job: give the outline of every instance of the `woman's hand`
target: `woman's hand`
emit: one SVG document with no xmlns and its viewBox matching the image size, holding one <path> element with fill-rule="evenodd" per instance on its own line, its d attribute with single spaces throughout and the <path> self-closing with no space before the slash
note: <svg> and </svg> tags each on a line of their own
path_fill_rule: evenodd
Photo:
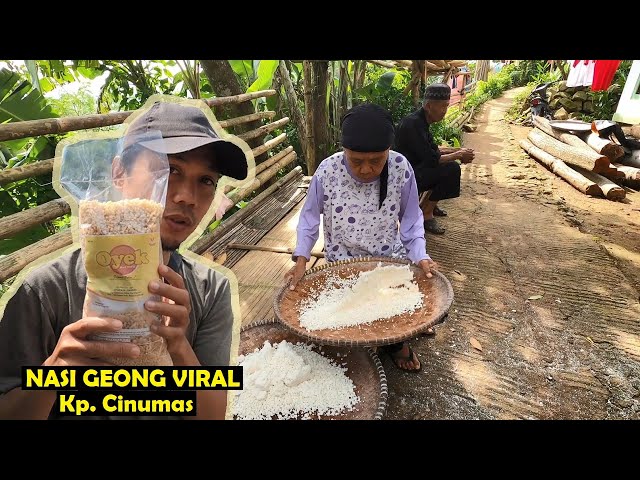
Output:
<svg viewBox="0 0 640 480">
<path fill-rule="evenodd" d="M 431 259 L 429 258 L 430 259 L 425 259 L 421 260 L 418 264 L 423 270 L 428 278 L 432 278 L 432 273 L 435 273 L 438 269 L 439 268 L 437 263 Z"/>
<path fill-rule="evenodd" d="M 296 265 L 291 268 L 285 275 L 284 277 L 286 281 L 291 280 L 289 288 L 294 291 L 297 284 L 304 275 L 306 269 L 306 265 L 309 260 L 302 256 L 298 256 L 296 261 Z"/>
</svg>

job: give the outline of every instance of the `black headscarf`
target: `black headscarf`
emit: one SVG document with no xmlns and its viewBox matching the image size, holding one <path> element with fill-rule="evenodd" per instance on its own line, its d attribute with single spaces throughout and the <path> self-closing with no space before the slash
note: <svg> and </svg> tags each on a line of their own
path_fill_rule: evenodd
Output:
<svg viewBox="0 0 640 480">
<path fill-rule="evenodd" d="M 341 142 L 343 147 L 354 151 L 367 153 L 384 151 L 390 148 L 394 139 L 394 131 L 393 120 L 390 113 L 380 105 L 365 103 L 352 108 L 342 117 L 341 136 Z M 379 209 L 383 202 L 387 195 L 388 179 L 388 159 L 380 175 Z"/>
</svg>

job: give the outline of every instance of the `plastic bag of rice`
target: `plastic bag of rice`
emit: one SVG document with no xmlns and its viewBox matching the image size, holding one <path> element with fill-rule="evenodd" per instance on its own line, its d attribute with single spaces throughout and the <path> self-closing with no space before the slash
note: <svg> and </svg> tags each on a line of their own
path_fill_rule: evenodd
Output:
<svg viewBox="0 0 640 480">
<path fill-rule="evenodd" d="M 121 320 L 124 326 L 119 332 L 95 334 L 92 338 L 98 340 L 136 343 L 142 352 L 136 359 L 118 358 L 106 358 L 102 359 L 117 365 L 173 365 L 164 340 L 148 329 L 152 322 L 161 322 L 161 317 L 144 309 L 144 303 L 150 299 L 161 301 L 159 297 L 148 292 L 149 281 L 160 280 L 158 268 L 162 261 L 162 249 L 160 237 L 160 226 L 166 197 L 169 168 L 167 156 L 142 147 L 142 142 L 162 140 L 159 132 L 149 132 L 143 137 L 105 138 L 82 141 L 64 146 L 60 174 L 60 184 L 77 202 L 77 225 L 84 264 L 87 275 L 86 293 L 83 310 L 84 316 L 107 317 Z"/>
</svg>

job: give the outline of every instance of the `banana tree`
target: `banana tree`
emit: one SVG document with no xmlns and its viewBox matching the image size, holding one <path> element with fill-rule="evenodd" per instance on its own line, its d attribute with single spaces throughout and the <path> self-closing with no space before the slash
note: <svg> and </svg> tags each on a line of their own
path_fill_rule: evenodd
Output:
<svg viewBox="0 0 640 480">
<path fill-rule="evenodd" d="M 45 98 L 41 94 L 27 79 L 18 73 L 3 67 L 0 71 L 0 124 L 12 122 L 57 117 Z M 5 185 L 0 187 L 0 218 L 55 199 L 57 195 L 50 184 L 50 175 L 46 178 L 31 178 Z M 0 169 L 24 165 L 42 158 L 53 157 L 56 143 L 55 137 L 40 137 L 36 140 L 30 138 L 8 141 L 0 143 Z M 10 253 L 47 236 L 53 232 L 43 226 L 37 226 L 12 238 L 0 240 L 0 255 Z"/>
</svg>

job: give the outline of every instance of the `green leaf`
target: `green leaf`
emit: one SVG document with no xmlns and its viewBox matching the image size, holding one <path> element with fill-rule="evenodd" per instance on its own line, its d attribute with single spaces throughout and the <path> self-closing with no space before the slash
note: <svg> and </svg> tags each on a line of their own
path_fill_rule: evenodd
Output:
<svg viewBox="0 0 640 480">
<path fill-rule="evenodd" d="M 25 64 L 30 75 L 32 84 L 36 89 L 42 93 L 42 89 L 40 85 L 37 62 L 34 60 L 25 60 Z"/>
<path fill-rule="evenodd" d="M 248 84 L 253 77 L 253 71 L 252 60 L 229 60 L 231 67 L 236 74 L 240 77 L 245 79 Z"/>
<path fill-rule="evenodd" d="M 262 60 L 259 64 L 257 72 L 257 77 L 251 86 L 247 89 L 247 93 L 268 89 L 271 87 L 274 75 L 279 63 L 278 60 Z"/>
<path fill-rule="evenodd" d="M 32 86 L 28 81 L 21 79 L 18 74 L 3 67 L 0 71 L 0 124 L 10 122 L 57 117 L 48 104 L 45 98 L 36 90 Z"/>
<path fill-rule="evenodd" d="M 92 80 L 103 74 L 104 72 L 97 69 L 84 67 L 78 67 L 76 70 L 80 75 L 91 80 Z"/>
<path fill-rule="evenodd" d="M 277 106 L 278 97 L 279 96 L 275 95 L 266 98 L 266 103 L 267 109 L 274 112 Z"/>
<path fill-rule="evenodd" d="M 382 75 L 378 80 L 377 84 L 377 88 L 380 89 L 385 90 L 391 88 L 394 79 L 396 74 L 396 72 L 390 71 Z"/>
<path fill-rule="evenodd" d="M 375 84 L 372 83 L 355 90 L 354 92 L 357 96 L 361 96 L 365 98 L 366 100 L 370 101 L 374 98 L 375 94 L 376 88 Z"/>
<path fill-rule="evenodd" d="M 7 239 L 0 240 L 0 255 L 7 255 L 49 236 L 49 234 L 43 226 L 37 226 L 25 231 L 21 232 L 15 236 Z"/>
<path fill-rule="evenodd" d="M 40 81 L 41 90 L 44 94 L 45 93 L 49 92 L 56 88 L 56 84 L 55 86 L 47 77 L 43 77 Z"/>
<path fill-rule="evenodd" d="M 458 138 L 454 137 L 453 140 L 453 147 L 456 148 L 460 148 L 461 146 L 461 144 Z"/>
</svg>

